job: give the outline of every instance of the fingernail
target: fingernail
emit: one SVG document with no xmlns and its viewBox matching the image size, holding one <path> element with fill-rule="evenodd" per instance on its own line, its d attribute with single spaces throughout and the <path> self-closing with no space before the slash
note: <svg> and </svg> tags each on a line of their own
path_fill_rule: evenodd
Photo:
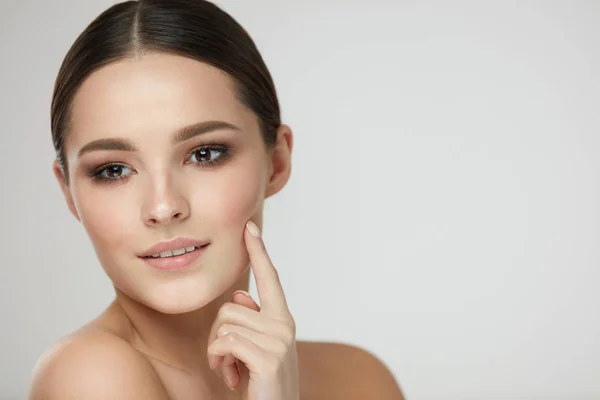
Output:
<svg viewBox="0 0 600 400">
<path fill-rule="evenodd" d="M 234 391 L 234 389 L 230 384 L 228 381 L 228 378 L 226 378 L 224 379 L 226 384 L 231 391 Z"/>
<path fill-rule="evenodd" d="M 260 231 L 257 225 L 252 221 L 248 221 L 247 226 L 248 229 L 252 235 L 256 237 L 260 237 Z"/>
<path fill-rule="evenodd" d="M 244 294 L 245 295 L 250 298 L 251 298 L 250 294 L 247 292 L 243 290 L 236 290 L 233 294 L 232 296 L 235 296 L 235 294 L 240 293 Z"/>
</svg>

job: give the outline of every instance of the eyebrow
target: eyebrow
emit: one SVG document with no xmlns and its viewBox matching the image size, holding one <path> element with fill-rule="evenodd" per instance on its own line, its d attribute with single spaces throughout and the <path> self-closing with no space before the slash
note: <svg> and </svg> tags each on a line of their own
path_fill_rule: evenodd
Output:
<svg viewBox="0 0 600 400">
<path fill-rule="evenodd" d="M 188 140 L 196 136 L 207 133 L 219 130 L 232 130 L 241 132 L 240 128 L 230 123 L 223 121 L 205 121 L 189 125 L 177 130 L 172 137 L 172 144 L 177 144 Z M 104 150 L 109 150 L 128 151 L 132 152 L 137 151 L 137 147 L 127 139 L 115 138 L 106 138 L 92 141 L 83 146 L 77 153 L 78 157 L 90 152 Z"/>
</svg>

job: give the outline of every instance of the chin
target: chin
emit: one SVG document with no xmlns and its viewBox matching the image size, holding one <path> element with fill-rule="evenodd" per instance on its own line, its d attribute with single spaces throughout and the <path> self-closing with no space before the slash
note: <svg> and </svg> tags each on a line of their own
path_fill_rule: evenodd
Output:
<svg viewBox="0 0 600 400">
<path fill-rule="evenodd" d="M 181 314 L 191 312 L 204 307 L 209 304 L 223 293 L 215 282 L 207 285 L 210 281 L 203 277 L 203 279 L 199 277 L 194 278 L 188 277 L 183 279 L 162 283 L 158 283 L 155 287 L 145 294 L 145 303 L 150 307 L 164 314 Z"/>
<path fill-rule="evenodd" d="M 162 301 L 160 302 L 153 302 L 150 304 L 146 304 L 146 305 L 159 312 L 163 314 L 173 315 L 189 313 L 197 310 L 201 308 L 207 304 L 205 303 L 196 303 L 188 301 L 184 303 L 178 302 L 180 303 L 174 302 L 170 303 L 168 302 Z"/>
<path fill-rule="evenodd" d="M 180 314 L 192 312 L 205 307 L 220 297 L 235 284 L 241 275 L 236 274 L 224 275 L 216 274 L 209 276 L 203 273 L 163 282 L 154 282 L 151 287 L 141 288 L 137 288 L 138 296 L 136 296 L 138 301 L 153 309 L 164 314 Z M 244 271 L 244 267 L 239 270 Z"/>
</svg>

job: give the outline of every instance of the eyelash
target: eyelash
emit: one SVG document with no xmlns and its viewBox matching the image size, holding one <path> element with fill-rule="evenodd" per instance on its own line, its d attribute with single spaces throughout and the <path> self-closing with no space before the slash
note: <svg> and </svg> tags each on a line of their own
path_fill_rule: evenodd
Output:
<svg viewBox="0 0 600 400">
<path fill-rule="evenodd" d="M 212 168 L 225 161 L 230 155 L 230 148 L 225 145 L 217 143 L 206 143 L 191 150 L 188 154 L 186 158 L 186 163 L 193 163 L 202 168 Z M 127 177 L 113 178 L 109 178 L 102 176 L 103 172 L 112 167 L 123 167 L 128 168 L 124 164 L 116 163 L 107 163 L 93 170 L 88 176 L 95 181 L 111 184 L 128 178 Z M 194 155 L 198 151 L 203 149 L 207 150 L 208 152 L 217 151 L 221 153 L 216 158 L 209 161 L 201 162 L 189 162 L 187 159 Z"/>
</svg>

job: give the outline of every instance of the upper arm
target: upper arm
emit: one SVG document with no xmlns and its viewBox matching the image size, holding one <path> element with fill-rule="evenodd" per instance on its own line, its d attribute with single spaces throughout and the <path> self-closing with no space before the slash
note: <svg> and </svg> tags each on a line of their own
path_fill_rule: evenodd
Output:
<svg viewBox="0 0 600 400">
<path fill-rule="evenodd" d="M 360 382 L 356 387 L 356 392 L 353 398 L 360 399 L 387 400 L 404 400 L 404 397 L 394 375 L 388 367 L 375 355 L 363 349 L 356 347 L 350 346 L 350 354 L 351 363 L 355 366 L 353 375 L 355 376 L 356 382 Z"/>
<path fill-rule="evenodd" d="M 401 390 L 393 374 L 383 362 L 373 354 L 356 346 L 340 343 L 315 343 L 307 346 L 304 355 L 306 364 L 317 367 L 305 370 L 304 374 L 314 381 L 318 387 L 322 388 L 317 395 L 313 394 L 315 398 L 331 400 L 361 400 L 365 399 L 380 400 L 404 400 Z"/>
<path fill-rule="evenodd" d="M 108 399 L 139 400 L 168 400 L 168 395 L 152 367 L 139 353 L 123 340 L 104 333 L 88 333 L 82 336 L 70 338 L 57 345 L 42 355 L 34 368 L 28 400 L 103 400 Z"/>
</svg>

